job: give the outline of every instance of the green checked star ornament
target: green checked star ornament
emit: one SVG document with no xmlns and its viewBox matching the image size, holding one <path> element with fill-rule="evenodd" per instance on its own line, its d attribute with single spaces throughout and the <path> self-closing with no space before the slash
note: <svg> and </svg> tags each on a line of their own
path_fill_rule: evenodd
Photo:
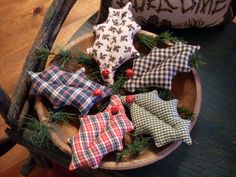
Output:
<svg viewBox="0 0 236 177">
<path fill-rule="evenodd" d="M 164 145 L 177 140 L 181 140 L 189 145 L 193 144 L 192 143 L 189 129 L 191 122 L 190 120 L 185 120 L 180 117 L 177 111 L 178 100 L 174 99 L 169 101 L 165 101 L 160 98 L 156 90 L 151 92 L 138 94 L 131 96 L 121 96 L 122 103 L 128 107 L 130 111 L 132 121 L 135 126 L 135 131 L 138 133 L 151 135 L 154 140 L 157 147 L 160 147 Z"/>
</svg>

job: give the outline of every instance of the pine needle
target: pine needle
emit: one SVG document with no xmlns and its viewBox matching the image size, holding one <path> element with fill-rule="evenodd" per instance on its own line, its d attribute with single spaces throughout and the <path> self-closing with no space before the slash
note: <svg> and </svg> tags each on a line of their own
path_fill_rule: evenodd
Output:
<svg viewBox="0 0 236 177">
<path fill-rule="evenodd" d="M 135 36 L 135 40 L 139 43 L 145 46 L 147 50 L 148 50 L 152 49 L 156 44 L 156 41 L 154 36 L 143 34 L 141 33 L 137 33 Z"/>
<path fill-rule="evenodd" d="M 56 52 L 54 52 L 50 51 L 47 47 L 39 47 L 38 49 L 37 47 L 35 54 L 36 52 L 36 55 L 39 59 L 46 58 L 50 55 L 53 56 L 57 57 L 56 58 L 59 62 L 60 67 L 63 69 L 67 63 L 73 60 L 72 53 L 71 51 L 65 48 L 61 47 L 57 47 Z"/>
<path fill-rule="evenodd" d="M 177 109 L 179 114 L 181 117 L 181 118 L 189 120 L 192 120 L 195 116 L 195 114 L 193 112 L 186 108 L 182 107 L 178 107 Z"/>
<path fill-rule="evenodd" d="M 88 74 L 90 79 L 99 83 L 102 83 L 103 82 L 100 72 L 99 67 L 95 60 L 81 51 L 79 49 L 78 52 L 78 57 L 75 59 L 77 63 L 82 65 L 85 66 L 88 71 Z"/>
<path fill-rule="evenodd" d="M 35 53 L 36 55 L 39 59 L 46 58 L 51 54 L 50 49 L 49 51 L 48 47 L 38 47 L 37 49 L 36 47 Z"/>
<path fill-rule="evenodd" d="M 139 135 L 133 132 L 132 137 L 133 140 L 131 144 L 125 144 L 126 148 L 123 151 L 116 153 L 116 161 L 119 161 L 123 158 L 121 157 L 126 157 L 135 158 L 140 155 L 143 151 L 148 149 L 150 147 L 151 141 L 150 142 L 151 138 L 149 137 L 145 137 L 141 135 Z"/>
<path fill-rule="evenodd" d="M 125 95 L 126 92 L 124 88 L 123 89 L 124 84 L 127 79 L 126 77 L 122 76 L 118 76 L 113 85 L 109 86 L 111 89 L 113 94 Z"/>
<path fill-rule="evenodd" d="M 53 111 L 49 112 L 49 118 L 51 121 L 60 122 L 68 123 L 69 120 L 72 120 L 77 119 L 78 115 L 77 117 L 77 114 L 73 114 L 73 113 L 58 111 L 60 112 L 51 112 Z"/>
<path fill-rule="evenodd" d="M 163 43 L 169 41 L 175 43 L 180 41 L 184 42 L 184 40 L 173 35 L 173 33 L 168 31 L 166 31 L 161 33 L 157 35 L 156 34 L 155 40 L 156 44 L 157 42 L 159 43 Z"/>
<path fill-rule="evenodd" d="M 166 101 L 170 100 L 175 98 L 173 97 L 171 91 L 166 89 L 159 89 L 158 92 L 159 97 L 164 100 Z"/>
<path fill-rule="evenodd" d="M 58 54 L 57 52 L 56 56 L 59 62 L 60 67 L 62 70 L 65 66 L 67 64 L 71 61 L 73 61 L 72 53 L 71 51 L 67 49 L 62 47 L 58 47 Z"/>
<path fill-rule="evenodd" d="M 200 68 L 202 66 L 206 64 L 207 63 L 203 62 L 202 57 L 200 54 L 197 53 L 193 55 L 190 61 L 190 65 L 196 69 L 196 70 Z"/>
<path fill-rule="evenodd" d="M 49 129 L 45 123 L 40 122 L 35 118 L 33 116 L 29 116 L 29 115 L 25 117 L 24 121 L 24 125 L 26 125 L 27 126 L 23 129 L 29 128 L 28 129 L 32 130 L 32 133 L 30 138 L 33 144 L 38 147 L 41 148 L 50 148 L 52 145 L 51 141 L 50 143 Z"/>
<path fill-rule="evenodd" d="M 139 43 L 145 46 L 146 48 L 146 49 L 150 50 L 151 49 L 158 44 L 167 42 L 171 42 L 175 43 L 179 41 L 185 42 L 184 41 L 184 40 L 173 35 L 174 34 L 168 31 L 164 31 L 166 32 L 163 32 L 155 36 L 148 35 L 140 33 L 139 33 L 135 36 L 135 40 Z"/>
</svg>

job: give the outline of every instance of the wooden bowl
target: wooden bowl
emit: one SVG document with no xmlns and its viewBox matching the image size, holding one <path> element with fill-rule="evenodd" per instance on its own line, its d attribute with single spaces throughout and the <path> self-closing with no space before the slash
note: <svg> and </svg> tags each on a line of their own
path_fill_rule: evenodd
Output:
<svg viewBox="0 0 236 177">
<path fill-rule="evenodd" d="M 197 73 L 194 69 L 188 73 L 182 73 L 175 76 L 172 83 L 172 93 L 179 101 L 179 105 L 187 108 L 195 113 L 196 119 L 192 120 L 190 130 L 192 129 L 195 124 L 200 110 L 202 92 L 201 94 L 201 86 L 199 78 Z M 99 168 L 114 170 L 121 170 L 132 169 L 144 166 L 153 163 L 162 159 L 168 155 L 176 149 L 180 145 L 182 141 L 176 141 L 171 143 L 160 148 L 152 147 L 140 154 L 137 158 L 133 159 L 122 159 L 121 162 L 116 162 L 114 156 L 115 155 L 107 155 L 102 161 Z M 61 124 L 51 123 L 48 124 L 51 128 L 50 134 L 52 142 L 61 150 L 71 156 L 71 149 L 68 143 L 68 138 L 76 134 L 78 130 L 79 125 L 60 123 Z M 89 33 L 72 42 L 69 47 L 72 50 L 79 48 L 84 51 L 94 43 L 95 37 L 94 33 Z M 48 118 L 48 110 L 41 97 L 36 97 L 36 108 L 40 121 L 46 122 Z M 140 32 L 151 35 L 155 34 L 144 31 Z"/>
</svg>

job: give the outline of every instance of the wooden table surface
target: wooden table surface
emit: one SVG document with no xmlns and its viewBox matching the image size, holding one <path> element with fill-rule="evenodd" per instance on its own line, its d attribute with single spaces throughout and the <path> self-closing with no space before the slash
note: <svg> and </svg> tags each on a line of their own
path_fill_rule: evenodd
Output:
<svg viewBox="0 0 236 177">
<path fill-rule="evenodd" d="M 201 78 L 203 92 L 202 107 L 198 122 L 191 133 L 193 140 L 193 146 L 188 146 L 183 144 L 174 152 L 163 160 L 151 165 L 134 170 L 124 171 L 120 172 L 129 176 L 144 177 L 236 177 L 236 74 L 236 24 L 231 23 L 222 28 L 218 28 L 202 30 L 184 31 L 175 31 L 178 36 L 183 37 L 191 44 L 200 44 L 202 48 L 201 50 L 204 60 L 207 64 L 198 71 Z M 0 57 L 0 84 L 6 89 L 8 93 L 11 93 L 18 77 L 25 57 L 30 47 L 37 32 L 45 11 L 49 4 L 49 0 L 9 0 L 0 2 L 0 14 L 5 18 L 1 18 L 0 37 L 1 56 Z M 88 5 L 83 9 L 78 10 L 76 6 L 68 18 L 56 43 L 64 45 L 76 29 L 95 11 L 94 7 L 98 7 L 98 1 L 91 0 L 87 0 Z M 24 148 L 17 146 L 4 156 L 0 158 L 0 177 L 15 177 L 20 176 L 19 173 L 20 166 L 28 154 Z M 59 176 L 58 167 L 55 167 L 54 172 L 37 168 L 31 176 Z M 6 127 L 0 118 L 0 135 Z M 64 176 L 70 176 L 65 171 L 61 170 Z M 82 1 L 79 1 L 82 6 L 86 0 Z"/>
</svg>

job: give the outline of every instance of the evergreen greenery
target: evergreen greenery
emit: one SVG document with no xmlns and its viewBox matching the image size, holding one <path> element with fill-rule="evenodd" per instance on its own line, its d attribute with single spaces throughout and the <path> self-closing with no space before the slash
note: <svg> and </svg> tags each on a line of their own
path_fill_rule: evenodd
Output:
<svg viewBox="0 0 236 177">
<path fill-rule="evenodd" d="M 158 94 L 160 98 L 166 101 L 173 99 L 174 99 L 174 98 L 170 90 L 166 89 L 158 89 Z"/>
<path fill-rule="evenodd" d="M 37 57 L 40 59 L 45 58 L 47 58 L 50 54 L 51 53 L 49 49 L 46 47 L 39 47 L 41 48 L 37 48 L 35 52 Z"/>
<path fill-rule="evenodd" d="M 166 32 L 163 32 L 158 35 L 154 36 L 141 33 L 137 33 L 135 37 L 135 40 L 139 43 L 143 45 L 149 50 L 153 48 L 153 47 L 159 45 L 157 44 L 162 44 L 166 42 L 171 42 L 175 43 L 179 41 L 185 42 L 184 41 L 184 40 L 177 37 L 173 35 L 174 34 L 168 31 L 164 31 Z"/>
<path fill-rule="evenodd" d="M 181 42 L 185 42 L 184 40 L 175 36 L 174 35 L 172 32 L 166 31 L 164 32 L 163 32 L 158 35 L 156 35 L 155 40 L 155 41 L 160 43 L 169 42 L 167 41 L 175 43 L 181 41 Z"/>
<path fill-rule="evenodd" d="M 190 61 L 190 65 L 196 69 L 198 69 L 202 66 L 206 64 L 207 63 L 203 62 L 202 57 L 199 53 L 197 53 L 193 55 Z"/>
<path fill-rule="evenodd" d="M 69 120 L 73 120 L 77 118 L 78 116 L 79 115 L 67 112 L 59 111 L 60 112 L 55 112 L 51 111 L 50 113 L 49 111 L 49 120 L 57 122 L 61 122 L 68 123 Z"/>
<path fill-rule="evenodd" d="M 179 115 L 182 117 L 180 118 L 191 120 L 195 117 L 195 114 L 191 111 L 188 109 L 184 107 L 178 107 L 178 110 L 177 108 Z"/>
<path fill-rule="evenodd" d="M 71 51 L 67 49 L 62 47 L 58 47 L 58 50 L 59 48 L 57 55 L 56 53 L 56 58 L 58 59 L 60 67 L 63 69 L 67 63 L 68 63 L 73 60 L 72 53 Z"/>
<path fill-rule="evenodd" d="M 41 148 L 49 148 L 53 145 L 52 144 L 50 141 L 49 130 L 49 126 L 48 128 L 47 123 L 43 123 L 38 121 L 35 117 L 29 115 L 25 117 L 24 121 L 23 126 L 25 125 L 27 126 L 22 128 L 25 129 L 30 129 L 32 132 L 31 137 L 30 137 L 33 144 L 38 147 Z"/>
<path fill-rule="evenodd" d="M 139 156 L 139 154 L 143 152 L 143 151 L 148 149 L 152 143 L 151 142 L 151 138 L 149 137 L 145 137 L 141 135 L 134 133 L 132 135 L 132 143 L 130 144 L 126 143 L 123 151 L 119 152 L 116 153 L 116 161 L 120 161 L 122 158 L 123 157 L 134 158 L 138 156 Z"/>
<path fill-rule="evenodd" d="M 127 79 L 126 77 L 122 76 L 118 76 L 114 83 L 114 84 L 109 86 L 111 89 L 113 94 L 125 95 L 126 93 L 125 89 L 123 88 L 124 84 Z"/>
<path fill-rule="evenodd" d="M 78 57 L 75 58 L 76 62 L 79 64 L 80 64 L 87 68 L 85 69 L 89 72 L 88 73 L 90 79 L 99 83 L 103 83 L 102 77 L 101 76 L 99 67 L 95 60 L 91 57 L 82 52 L 83 51 L 78 50 Z"/>
</svg>

